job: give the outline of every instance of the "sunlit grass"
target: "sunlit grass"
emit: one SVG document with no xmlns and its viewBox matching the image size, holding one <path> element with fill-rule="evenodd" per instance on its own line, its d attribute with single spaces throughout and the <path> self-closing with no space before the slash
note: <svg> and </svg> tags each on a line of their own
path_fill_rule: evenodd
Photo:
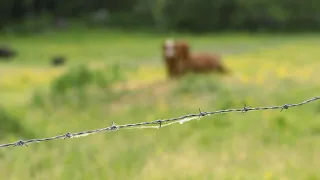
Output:
<svg viewBox="0 0 320 180">
<path fill-rule="evenodd" d="M 10 91 L 14 91 L 16 90 L 21 91 L 38 86 L 46 85 L 50 84 L 51 80 L 55 78 L 59 75 L 61 74 L 61 70 L 55 69 L 51 69 L 45 68 L 47 69 L 36 68 L 32 69 L 28 68 L 11 68 L 13 69 L 9 72 L 3 75 L 0 80 L 0 85 L 1 89 Z"/>
<path fill-rule="evenodd" d="M 257 83 L 261 86 L 265 80 L 272 80 L 277 81 L 282 79 L 293 78 L 303 82 L 314 83 L 319 82 L 319 78 L 313 78 L 320 75 L 316 69 L 320 67 L 320 63 L 316 59 L 317 56 L 320 56 L 320 52 L 316 50 L 314 46 L 289 45 L 285 45 L 285 46 L 267 50 L 262 49 L 259 53 L 245 53 L 241 55 L 232 55 L 225 58 L 228 66 L 232 69 L 236 70 L 236 72 L 239 76 L 238 77 L 245 83 Z"/>
</svg>

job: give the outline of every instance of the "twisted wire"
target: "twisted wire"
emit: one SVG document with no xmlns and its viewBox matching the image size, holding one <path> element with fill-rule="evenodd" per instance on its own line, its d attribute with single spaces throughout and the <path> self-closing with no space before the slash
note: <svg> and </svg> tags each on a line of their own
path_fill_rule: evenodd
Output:
<svg viewBox="0 0 320 180">
<path fill-rule="evenodd" d="M 202 112 L 199 107 L 199 113 L 186 115 L 174 118 L 144 122 L 137 123 L 131 124 L 118 125 L 113 122 L 111 126 L 104 128 L 73 133 L 69 132 L 68 133 L 47 138 L 43 138 L 26 140 L 20 140 L 16 142 L 4 144 L 0 144 L 0 148 L 14 146 L 12 147 L 21 146 L 29 146 L 26 144 L 34 143 L 38 143 L 51 140 L 62 139 L 76 138 L 91 135 L 97 133 L 104 132 L 117 131 L 121 129 L 125 129 L 148 128 L 154 128 L 158 129 L 162 127 L 168 126 L 172 124 L 177 123 L 183 124 L 185 122 L 190 121 L 195 119 L 199 119 L 206 116 L 217 114 L 221 114 L 235 112 L 240 112 L 242 113 L 251 111 L 268 110 L 272 110 L 281 109 L 280 112 L 290 108 L 304 105 L 320 99 L 320 95 L 312 98 L 299 103 L 293 104 L 286 104 L 279 106 L 257 107 L 244 106 L 243 108 L 237 109 L 232 109 L 220 110 L 209 112 Z"/>
</svg>

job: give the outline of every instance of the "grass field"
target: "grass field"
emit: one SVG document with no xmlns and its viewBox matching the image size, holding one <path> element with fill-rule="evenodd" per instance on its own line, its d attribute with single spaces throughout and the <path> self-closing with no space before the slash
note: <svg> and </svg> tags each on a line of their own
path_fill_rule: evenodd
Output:
<svg viewBox="0 0 320 180">
<path fill-rule="evenodd" d="M 23 139 L 50 137 L 55 135 L 100 128 L 110 126 L 113 121 L 117 124 L 134 123 L 174 117 L 198 112 L 199 107 L 203 111 L 211 111 L 229 108 L 241 108 L 246 104 L 256 107 L 296 103 L 319 95 L 320 71 L 320 35 L 257 35 L 239 34 L 194 36 L 185 34 L 170 36 L 185 38 L 190 42 L 193 51 L 211 51 L 221 53 L 223 57 L 223 63 L 233 72 L 230 76 L 206 75 L 190 75 L 178 81 L 167 81 L 164 66 L 161 57 L 160 44 L 166 36 L 131 32 L 91 30 L 50 33 L 31 37 L 0 36 L 0 41 L 9 44 L 19 51 L 19 55 L 10 63 L 0 62 L 0 144 L 7 143 Z M 117 132 L 101 133 L 86 137 L 31 144 L 27 147 L 5 148 L 0 149 L 0 179 L 18 180 L 23 179 L 189 179 L 320 179 L 320 103 L 313 103 L 283 111 L 263 111 L 243 113 L 234 113 L 204 117 L 199 121 L 191 121 L 182 125 L 177 124 L 159 129 L 141 129 L 121 130 Z M 68 58 L 67 67 L 55 68 L 49 66 L 50 58 L 58 53 L 64 55 Z"/>
</svg>

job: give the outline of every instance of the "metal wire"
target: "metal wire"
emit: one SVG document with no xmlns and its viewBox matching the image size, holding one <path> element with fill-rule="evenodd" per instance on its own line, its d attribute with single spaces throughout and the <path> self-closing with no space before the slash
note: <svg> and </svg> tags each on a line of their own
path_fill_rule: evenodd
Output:
<svg viewBox="0 0 320 180">
<path fill-rule="evenodd" d="M 320 99 L 320 95 L 315 97 L 296 104 L 287 104 L 280 106 L 258 107 L 252 108 L 246 105 L 240 109 L 231 109 L 221 110 L 210 112 L 202 112 L 199 108 L 199 113 L 186 115 L 174 118 L 144 122 L 136 123 L 132 124 L 116 125 L 113 121 L 111 126 L 105 128 L 85 131 L 73 133 L 69 132 L 68 133 L 47 138 L 43 138 L 26 140 L 20 140 L 16 142 L 4 144 L 0 144 L 0 148 L 4 147 L 17 146 L 26 146 L 30 143 L 38 143 L 51 140 L 60 139 L 64 139 L 81 137 L 91 135 L 97 133 L 104 132 L 117 131 L 121 129 L 149 128 L 154 128 L 158 129 L 162 127 L 168 126 L 175 123 L 182 123 L 196 119 L 200 120 L 199 119 L 205 116 L 216 114 L 219 114 L 235 112 L 240 112 L 242 113 L 250 111 L 271 110 L 281 109 L 280 112 L 287 109 L 294 107 L 301 106 L 306 104 Z"/>
</svg>

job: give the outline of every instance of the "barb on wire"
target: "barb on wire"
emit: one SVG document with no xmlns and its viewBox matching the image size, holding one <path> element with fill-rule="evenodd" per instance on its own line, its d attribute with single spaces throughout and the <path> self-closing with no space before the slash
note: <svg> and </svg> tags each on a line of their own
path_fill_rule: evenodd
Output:
<svg viewBox="0 0 320 180">
<path fill-rule="evenodd" d="M 40 142 L 58 139 L 67 139 L 74 138 L 91 135 L 96 133 L 103 132 L 117 131 L 121 129 L 125 129 L 148 128 L 154 128 L 158 129 L 162 127 L 168 126 L 172 124 L 177 123 L 183 124 L 184 123 L 195 119 L 199 119 L 205 116 L 216 114 L 221 114 L 225 113 L 238 112 L 243 113 L 243 112 L 263 110 L 270 110 L 281 109 L 280 112 L 285 109 L 289 109 L 289 108 L 303 105 L 320 99 L 320 95 L 315 97 L 296 104 L 287 104 L 280 106 L 258 107 L 253 108 L 249 106 L 244 105 L 244 107 L 239 109 L 231 109 L 221 110 L 210 112 L 202 112 L 199 107 L 199 114 L 191 114 L 174 118 L 165 119 L 146 122 L 143 122 L 132 124 L 117 125 L 113 121 L 111 126 L 105 128 L 80 132 L 73 133 L 69 132 L 65 134 L 47 138 L 33 139 L 23 141 L 23 139 L 13 143 L 1 144 L 0 148 L 4 147 L 17 146 L 24 146 L 28 147 L 27 144 L 31 143 Z"/>
<path fill-rule="evenodd" d="M 202 112 L 200 108 L 199 109 L 199 115 L 198 120 L 202 119 L 200 118 L 206 116 L 206 112 Z"/>
<path fill-rule="evenodd" d="M 246 104 L 244 104 L 244 106 L 241 112 L 243 113 L 248 111 L 250 107 L 251 109 L 251 106 L 246 106 Z"/>
<path fill-rule="evenodd" d="M 283 105 L 283 106 L 280 111 L 280 112 L 284 109 L 288 109 L 290 106 L 287 104 Z"/>
</svg>

